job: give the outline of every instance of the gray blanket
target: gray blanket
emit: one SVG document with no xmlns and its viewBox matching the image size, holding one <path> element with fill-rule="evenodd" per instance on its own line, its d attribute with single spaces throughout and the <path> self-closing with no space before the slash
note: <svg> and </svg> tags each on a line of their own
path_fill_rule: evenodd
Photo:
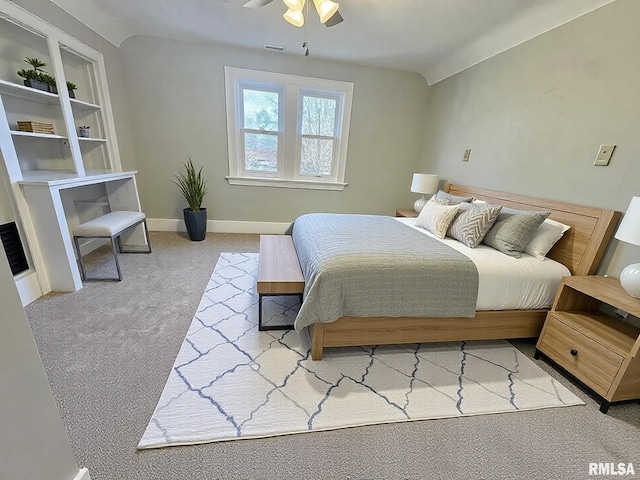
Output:
<svg viewBox="0 0 640 480">
<path fill-rule="evenodd" d="M 292 234 L 305 280 L 304 301 L 294 324 L 297 331 L 317 322 L 332 322 L 343 316 L 370 317 L 471 317 L 475 315 L 478 287 L 478 274 L 474 263 L 463 254 L 389 217 L 365 215 L 310 214 L 299 217 L 286 233 Z"/>
</svg>

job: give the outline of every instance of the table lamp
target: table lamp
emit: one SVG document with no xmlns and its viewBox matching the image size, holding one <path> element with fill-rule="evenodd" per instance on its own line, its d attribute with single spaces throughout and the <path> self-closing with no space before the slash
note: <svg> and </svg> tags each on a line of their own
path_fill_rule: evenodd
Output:
<svg viewBox="0 0 640 480">
<path fill-rule="evenodd" d="M 423 194 L 421 195 L 423 196 L 414 203 L 414 210 L 419 213 L 424 207 L 427 202 L 424 194 L 434 194 L 438 191 L 439 185 L 439 179 L 438 175 L 432 174 L 414 173 L 411 186 L 411 192 Z"/>
<path fill-rule="evenodd" d="M 640 197 L 633 197 L 628 207 L 621 223 L 614 237 L 621 241 L 635 245 L 640 246 Z M 625 291 L 631 296 L 636 298 L 640 298 L 640 263 L 636 263 L 627 266 L 620 274 L 620 282 Z"/>
</svg>

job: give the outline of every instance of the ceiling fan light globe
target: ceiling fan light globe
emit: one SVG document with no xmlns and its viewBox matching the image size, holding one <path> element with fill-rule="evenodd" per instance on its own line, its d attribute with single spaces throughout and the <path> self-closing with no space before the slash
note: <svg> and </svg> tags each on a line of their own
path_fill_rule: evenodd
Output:
<svg viewBox="0 0 640 480">
<path fill-rule="evenodd" d="M 291 24 L 297 27 L 302 27 L 304 24 L 304 16 L 301 10 L 296 10 L 288 9 L 283 16 L 286 21 Z"/>
<path fill-rule="evenodd" d="M 289 9 L 294 10 L 300 11 L 304 8 L 305 0 L 283 0 L 285 4 Z"/>
<path fill-rule="evenodd" d="M 326 23 L 337 11 L 339 7 L 339 4 L 330 0 L 314 0 L 315 7 L 318 14 L 320 18 L 321 23 Z"/>
</svg>

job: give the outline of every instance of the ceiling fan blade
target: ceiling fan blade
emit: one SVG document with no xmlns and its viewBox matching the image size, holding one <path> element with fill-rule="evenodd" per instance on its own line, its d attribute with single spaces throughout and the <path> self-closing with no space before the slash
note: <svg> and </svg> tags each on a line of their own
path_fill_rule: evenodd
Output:
<svg viewBox="0 0 640 480">
<path fill-rule="evenodd" d="M 335 11 L 337 12 L 329 18 L 325 23 L 325 26 L 330 27 L 332 27 L 339 24 L 343 22 L 344 20 L 339 11 Z"/>
<path fill-rule="evenodd" d="M 263 7 L 272 2 L 274 0 L 249 0 L 249 1 L 243 4 L 243 7 L 255 9 Z"/>
</svg>

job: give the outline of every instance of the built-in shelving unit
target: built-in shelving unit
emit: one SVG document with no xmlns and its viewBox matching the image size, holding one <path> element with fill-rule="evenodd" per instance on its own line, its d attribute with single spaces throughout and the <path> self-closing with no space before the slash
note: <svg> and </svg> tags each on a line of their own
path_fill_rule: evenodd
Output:
<svg viewBox="0 0 640 480">
<path fill-rule="evenodd" d="M 71 228 L 94 213 L 86 205 L 101 205 L 100 210 L 140 210 L 134 172 L 122 172 L 103 55 L 40 19 L 8 0 L 0 0 L 0 152 L 6 168 L 0 170 L 0 188 L 8 184 L 14 215 L 23 243 L 27 245 L 29 264 L 37 278 L 41 294 L 52 290 L 71 291 L 82 287 L 70 234 Z M 24 86 L 16 71 L 32 68 L 23 61 L 27 57 L 36 57 L 47 65 L 42 68 L 56 79 L 57 94 Z M 51 124 L 55 134 L 36 133 L 19 131 L 17 121 L 29 121 Z M 78 137 L 78 128 L 85 125 L 90 127 L 91 138 Z M 67 89 L 67 82 L 75 83 L 74 99 Z M 145 241 L 140 229 L 129 238 L 136 237 Z M 76 205 L 82 205 L 82 212 L 76 211 Z M 32 277 L 28 285 L 35 284 Z"/>
</svg>

